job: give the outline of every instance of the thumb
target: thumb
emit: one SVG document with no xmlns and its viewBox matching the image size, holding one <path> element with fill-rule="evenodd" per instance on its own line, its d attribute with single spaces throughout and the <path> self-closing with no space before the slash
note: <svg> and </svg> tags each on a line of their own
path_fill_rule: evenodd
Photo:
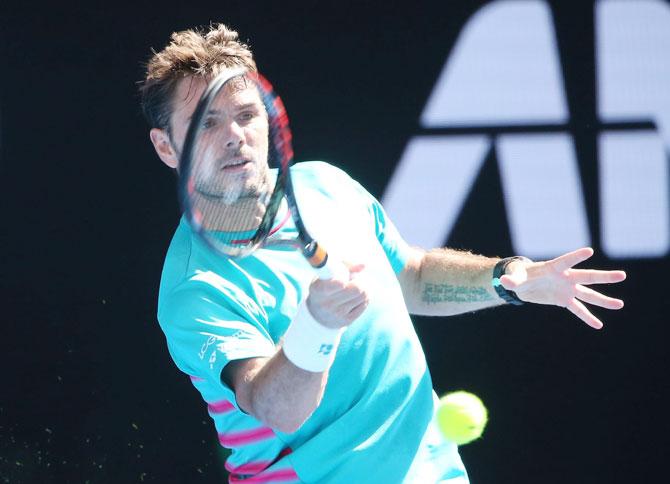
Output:
<svg viewBox="0 0 670 484">
<path fill-rule="evenodd" d="M 356 273 L 360 273 L 361 272 L 365 269 L 365 265 L 361 263 L 357 264 L 352 264 L 345 262 L 345 264 L 352 275 Z"/>
<path fill-rule="evenodd" d="M 501 284 L 504 288 L 509 290 L 513 290 L 520 286 L 524 282 L 526 278 L 524 273 L 517 273 L 513 275 L 504 275 L 500 277 Z"/>
</svg>

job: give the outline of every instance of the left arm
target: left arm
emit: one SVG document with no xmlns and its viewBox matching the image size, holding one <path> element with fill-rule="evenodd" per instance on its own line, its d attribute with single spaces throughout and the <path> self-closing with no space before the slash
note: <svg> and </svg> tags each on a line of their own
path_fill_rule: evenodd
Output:
<svg viewBox="0 0 670 484">
<path fill-rule="evenodd" d="M 443 249 L 425 252 L 414 249 L 404 269 L 398 276 L 409 311 L 414 314 L 431 315 L 451 315 L 504 304 L 503 300 L 499 298 L 492 285 L 493 268 L 499 259 L 483 257 L 465 252 Z M 608 271 L 573 268 L 593 255 L 593 248 L 582 248 L 548 261 L 533 262 L 529 261 L 515 261 L 508 265 L 505 274 L 499 278 L 504 288 L 515 293 L 519 299 L 525 302 L 565 307 L 591 327 L 599 329 L 603 326 L 602 322 L 592 314 L 583 302 L 609 309 L 621 309 L 624 301 L 604 295 L 586 286 L 593 284 L 622 282 L 627 277 L 624 271 Z"/>
<path fill-rule="evenodd" d="M 409 312 L 413 314 L 438 316 L 453 315 L 505 304 L 497 295 L 491 283 L 493 268 L 499 259 L 486 257 L 452 249 L 435 249 L 428 251 L 413 248 L 410 256 L 404 268 L 398 277 Z"/>
</svg>

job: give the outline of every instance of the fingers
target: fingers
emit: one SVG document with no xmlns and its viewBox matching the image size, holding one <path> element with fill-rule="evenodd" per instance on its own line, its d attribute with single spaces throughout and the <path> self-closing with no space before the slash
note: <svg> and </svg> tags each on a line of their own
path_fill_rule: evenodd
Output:
<svg viewBox="0 0 670 484">
<path fill-rule="evenodd" d="M 581 248 L 558 257 L 549 262 L 557 271 L 561 272 L 571 268 L 576 265 L 591 257 L 594 252 L 592 248 L 588 247 L 584 248 Z"/>
<path fill-rule="evenodd" d="M 595 329 L 600 329 L 603 327 L 603 323 L 597 318 L 585 307 L 583 303 L 574 298 L 573 298 L 569 304 L 567 305 L 567 309 L 583 321 L 590 326 Z"/>
<path fill-rule="evenodd" d="M 622 300 L 606 296 L 594 290 L 578 284 L 575 288 L 577 294 L 576 297 L 582 301 L 591 304 L 608 309 L 615 310 L 621 309 L 625 304 Z"/>
<path fill-rule="evenodd" d="M 340 307 L 356 305 L 366 298 L 366 293 L 365 289 L 357 284 L 348 284 L 346 288 L 331 295 L 328 299 L 330 304 L 334 307 Z"/>
<path fill-rule="evenodd" d="M 310 291 L 316 295 L 321 299 L 327 299 L 335 305 L 339 305 L 356 297 L 364 291 L 361 281 L 354 279 L 348 281 L 334 280 L 317 280 L 313 282 Z"/>
<path fill-rule="evenodd" d="M 367 307 L 369 300 L 365 278 L 361 276 L 362 266 L 350 266 L 351 276 L 349 280 L 335 279 L 316 279 L 312 282 L 307 300 L 308 307 L 313 317 L 322 324 L 328 327 L 341 327 L 351 324 Z"/>
<path fill-rule="evenodd" d="M 369 303 L 369 299 L 365 296 L 359 303 L 349 310 L 347 315 L 349 320 L 353 321 L 359 317 L 364 312 L 367 307 Z"/>
<path fill-rule="evenodd" d="M 575 269 L 570 271 L 570 277 L 573 282 L 580 284 L 584 284 L 591 285 L 589 284 L 617 283 L 626 279 L 626 273 L 622 271 L 585 270 L 581 269 Z"/>
</svg>

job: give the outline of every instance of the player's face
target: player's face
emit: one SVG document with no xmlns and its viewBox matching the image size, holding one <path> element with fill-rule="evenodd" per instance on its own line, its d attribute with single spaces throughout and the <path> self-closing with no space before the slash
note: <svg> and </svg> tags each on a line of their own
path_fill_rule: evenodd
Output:
<svg viewBox="0 0 670 484">
<path fill-rule="evenodd" d="M 268 175 L 268 122 L 264 107 L 253 83 L 240 78 L 229 83 L 213 103 L 204 119 L 199 141 L 195 148 L 193 166 L 195 188 L 199 194 L 208 199 L 230 204 L 249 198 L 257 198 L 259 194 L 267 191 Z M 180 80 L 173 100 L 172 141 L 176 152 L 180 155 L 191 118 L 202 93 L 208 84 L 205 79 L 192 77 Z"/>
</svg>

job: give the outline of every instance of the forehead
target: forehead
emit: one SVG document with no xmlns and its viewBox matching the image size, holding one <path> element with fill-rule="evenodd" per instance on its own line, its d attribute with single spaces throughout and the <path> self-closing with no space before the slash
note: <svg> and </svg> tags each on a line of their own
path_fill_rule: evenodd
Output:
<svg viewBox="0 0 670 484">
<path fill-rule="evenodd" d="M 233 109 L 238 106 L 251 104 L 261 104 L 261 99 L 253 81 L 241 77 L 233 79 L 227 83 L 212 105 L 220 109 Z M 181 118 L 190 118 L 196 107 L 199 100 L 207 86 L 210 79 L 200 77 L 190 76 L 179 81 L 177 87 L 173 101 L 173 112 L 176 117 Z"/>
</svg>

